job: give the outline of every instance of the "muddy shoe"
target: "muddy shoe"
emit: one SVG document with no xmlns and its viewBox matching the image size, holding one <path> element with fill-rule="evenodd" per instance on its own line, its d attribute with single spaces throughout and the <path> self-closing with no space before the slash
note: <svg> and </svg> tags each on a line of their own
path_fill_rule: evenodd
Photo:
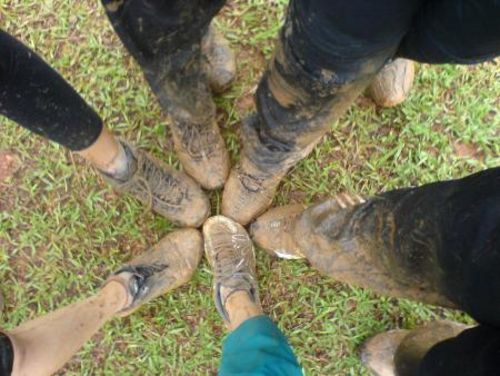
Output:
<svg viewBox="0 0 500 376">
<path fill-rule="evenodd" d="M 228 153 L 218 127 L 214 119 L 208 124 L 181 123 L 175 120 L 171 127 L 174 144 L 176 152 L 183 166 L 184 170 L 205 188 L 210 190 L 220 188 L 224 185 L 228 174 L 230 165 Z"/>
<path fill-rule="evenodd" d="M 295 227 L 300 216 L 305 211 L 305 206 L 301 204 L 295 204 L 271 209 L 261 216 L 251 225 L 250 230 L 252 238 L 256 245 L 263 249 L 271 255 L 286 259 L 300 259 L 305 257 L 298 244 L 295 238 Z M 364 199 L 358 195 L 338 194 L 334 199 L 341 209 L 364 202 Z"/>
<path fill-rule="evenodd" d="M 305 208 L 303 204 L 296 204 L 272 209 L 261 216 L 251 225 L 250 230 L 252 238 L 256 245 L 267 251 L 270 255 L 286 259 L 299 259 L 304 257 L 293 236 L 295 226 L 297 219 L 303 212 Z"/>
<path fill-rule="evenodd" d="M 368 94 L 378 106 L 385 107 L 393 107 L 403 102 L 406 98 L 412 86 L 414 78 L 414 63 L 410 60 L 398 58 L 384 66 L 380 72 L 375 77 L 368 89 Z"/>
<path fill-rule="evenodd" d="M 447 339 L 455 337 L 468 328 L 468 326 L 450 321 L 437 321 L 427 324 L 426 326 L 411 331 L 405 330 L 395 330 L 377 335 L 367 341 L 361 348 L 361 359 L 366 368 L 375 376 L 408 376 L 416 374 L 420 364 L 426 354 L 434 345 Z"/>
<path fill-rule="evenodd" d="M 236 67 L 235 56 L 228 42 L 213 24 L 211 24 L 205 37 L 203 38 L 201 47 L 202 49 L 202 53 L 206 59 L 205 65 L 205 69 L 211 90 L 217 94 L 222 93 L 230 87 L 235 78 L 236 72 Z"/>
<path fill-rule="evenodd" d="M 191 178 L 141 151 L 133 148 L 128 144 L 121 141 L 123 147 L 131 163 L 131 170 L 128 177 L 119 179 L 102 172 L 103 178 L 120 192 L 129 194 L 133 196 L 156 212 L 182 226 L 199 227 L 209 215 L 210 205 L 207 197 L 198 185 Z"/>
<path fill-rule="evenodd" d="M 250 221 L 263 212 L 271 205 L 274 196 L 281 180 L 284 174 L 276 175 L 266 173 L 261 171 L 243 156 L 241 160 L 231 171 L 225 186 L 222 199 L 222 214 L 230 218 L 243 225 L 247 225 Z"/>
<path fill-rule="evenodd" d="M 143 253 L 124 265 L 109 278 L 107 282 L 114 281 L 121 283 L 129 292 L 129 305 L 118 313 L 122 316 L 127 316 L 149 301 L 188 282 L 196 270 L 203 254 L 203 243 L 200 231 L 193 229 L 182 229 L 165 236 L 160 242 L 147 251 Z"/>
<path fill-rule="evenodd" d="M 238 291 L 245 291 L 254 303 L 260 305 L 255 267 L 255 256 L 252 242 L 246 231 L 242 226 L 228 218 L 221 216 L 216 216 L 208 219 L 203 226 L 203 232 L 205 248 L 205 252 L 214 274 L 214 298 L 217 310 L 227 324 L 229 324 L 229 316 L 225 306 L 228 299 L 232 294 Z"/>
</svg>

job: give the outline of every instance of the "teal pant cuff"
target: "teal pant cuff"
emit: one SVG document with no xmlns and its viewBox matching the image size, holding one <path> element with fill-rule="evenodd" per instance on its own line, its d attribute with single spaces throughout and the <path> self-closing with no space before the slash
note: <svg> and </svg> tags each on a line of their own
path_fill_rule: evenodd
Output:
<svg viewBox="0 0 500 376">
<path fill-rule="evenodd" d="M 221 364 L 218 376 L 302 376 L 303 374 L 300 366 L 286 338 L 276 325 L 271 321 L 269 317 L 263 315 L 252 318 L 244 322 L 224 340 Z"/>
</svg>

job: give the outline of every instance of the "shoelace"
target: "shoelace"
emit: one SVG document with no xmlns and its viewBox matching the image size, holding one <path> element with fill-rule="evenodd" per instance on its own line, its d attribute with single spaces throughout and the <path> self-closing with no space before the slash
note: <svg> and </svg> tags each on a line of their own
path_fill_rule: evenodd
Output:
<svg viewBox="0 0 500 376">
<path fill-rule="evenodd" d="M 247 249 L 252 246 L 248 238 L 248 237 L 243 234 L 236 234 L 230 235 L 224 234 L 219 236 L 215 236 L 212 242 L 215 252 L 215 273 L 217 278 L 224 279 L 249 273 L 250 265 L 247 264 L 246 255 L 251 252 Z"/>
</svg>

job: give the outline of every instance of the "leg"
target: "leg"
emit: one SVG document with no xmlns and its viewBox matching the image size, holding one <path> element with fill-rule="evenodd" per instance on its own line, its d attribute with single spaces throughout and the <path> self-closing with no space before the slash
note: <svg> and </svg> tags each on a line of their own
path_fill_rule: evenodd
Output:
<svg viewBox="0 0 500 376">
<path fill-rule="evenodd" d="M 302 374 L 301 369 L 293 352 L 284 336 L 272 321 L 267 317 L 263 315 L 259 299 L 255 267 L 255 255 L 251 240 L 243 227 L 229 219 L 221 216 L 211 218 L 204 224 L 203 231 L 205 243 L 205 251 L 209 262 L 214 271 L 214 298 L 217 309 L 231 333 L 224 342 L 222 358 L 219 375 L 239 375 L 248 374 L 293 376 Z"/>
<path fill-rule="evenodd" d="M 500 4 L 495 0 L 486 0 L 478 2 L 471 0 L 445 0 L 441 1 L 426 1 L 415 17 L 411 28 L 403 40 L 398 50 L 398 55 L 407 58 L 427 63 L 438 64 L 446 63 L 471 64 L 494 58 L 500 54 L 500 24 L 498 20 L 500 16 Z"/>
<path fill-rule="evenodd" d="M 150 300 L 189 281 L 201 258 L 202 252 L 202 242 L 200 233 L 195 230 L 181 230 L 165 237 L 155 247 L 139 256 L 113 274 L 100 292 L 95 296 L 71 305 L 34 320 L 25 323 L 8 332 L 0 333 L 0 370 L 4 370 L 3 375 L 13 376 L 24 375 L 51 375 L 60 368 L 109 320 L 118 315 L 123 316 L 131 313 Z"/>
<path fill-rule="evenodd" d="M 459 376 L 476 375 L 484 376 L 497 374 L 500 367 L 500 360 L 498 353 L 500 342 L 500 332 L 497 328 L 481 325 L 471 328 L 464 325 L 447 321 L 437 321 L 413 330 L 395 330 L 380 334 L 368 340 L 361 349 L 361 358 L 365 366 L 369 369 L 370 373 L 376 376 L 424 376 L 455 375 Z"/>
<path fill-rule="evenodd" d="M 128 143 L 118 140 L 103 124 L 99 117 L 61 76 L 49 66 L 35 53 L 11 36 L 0 30 L 0 52 L 5 58 L 0 61 L 0 113 L 30 130 L 64 146 L 81 155 L 95 166 L 108 182 L 121 191 L 130 193 L 157 212 L 174 221 L 187 226 L 199 226 L 208 215 L 209 208 L 208 200 L 198 185 L 187 176 L 154 160 L 146 154 L 131 147 Z"/>
<path fill-rule="evenodd" d="M 292 0 L 274 57 L 259 86 L 256 96 L 258 114 L 244 125 L 242 140 L 244 147 L 240 162 L 232 171 L 224 191 L 222 206 L 223 214 L 245 224 L 266 208 L 271 202 L 278 184 L 292 166 L 309 154 L 334 121 L 339 118 L 365 88 L 388 59 L 393 56 L 399 43 L 410 26 L 412 17 L 420 4 L 419 0 L 405 1 L 387 0 L 382 3 L 357 0 L 348 2 L 325 0 L 311 2 L 299 0 Z"/>
<path fill-rule="evenodd" d="M 269 250 L 288 250 L 293 255 L 306 257 L 315 268 L 341 281 L 372 289 L 378 292 L 398 297 L 406 297 L 434 304 L 460 307 L 479 321 L 493 325 L 500 323 L 500 297 L 498 269 L 500 265 L 500 168 L 494 168 L 457 180 L 430 184 L 417 188 L 400 189 L 381 194 L 364 202 L 344 196 L 328 200 L 303 211 L 295 208 L 293 212 L 271 210 L 254 224 L 253 229 L 255 242 Z"/>
<path fill-rule="evenodd" d="M 212 189 L 222 186 L 228 173 L 229 163 L 226 150 L 215 120 L 215 108 L 204 66 L 205 58 L 202 54 L 202 39 L 207 34 L 211 20 L 223 5 L 225 0 L 191 0 L 187 1 L 175 0 L 164 1 L 128 0 L 123 1 L 109 0 L 102 0 L 109 18 L 115 30 L 128 50 L 141 66 L 148 81 L 160 104 L 171 118 L 171 129 L 176 150 L 186 171 L 201 183 L 205 188 Z"/>
</svg>

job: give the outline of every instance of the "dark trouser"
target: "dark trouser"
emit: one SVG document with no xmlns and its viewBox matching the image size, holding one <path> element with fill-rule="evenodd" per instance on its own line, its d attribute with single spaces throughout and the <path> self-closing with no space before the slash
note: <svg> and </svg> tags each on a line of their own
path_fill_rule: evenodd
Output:
<svg viewBox="0 0 500 376">
<path fill-rule="evenodd" d="M 404 188 L 383 193 L 347 211 L 339 211 L 338 207 L 322 211 L 323 203 L 313 206 L 305 211 L 300 220 L 305 235 L 298 239 L 302 250 L 312 266 L 334 278 L 347 270 L 360 285 L 384 292 L 384 283 L 387 279 L 402 287 L 398 295 L 425 300 L 429 296 L 442 296 L 444 302 L 448 302 L 472 316 L 479 323 L 478 327 L 466 331 L 457 337 L 440 343 L 433 347 L 420 364 L 420 374 L 417 369 L 412 375 L 432 376 L 443 375 L 482 375 L 499 374 L 500 368 L 500 166 L 461 179 L 434 183 L 415 188 Z M 418 294 L 409 293 L 413 288 Z"/>
</svg>

